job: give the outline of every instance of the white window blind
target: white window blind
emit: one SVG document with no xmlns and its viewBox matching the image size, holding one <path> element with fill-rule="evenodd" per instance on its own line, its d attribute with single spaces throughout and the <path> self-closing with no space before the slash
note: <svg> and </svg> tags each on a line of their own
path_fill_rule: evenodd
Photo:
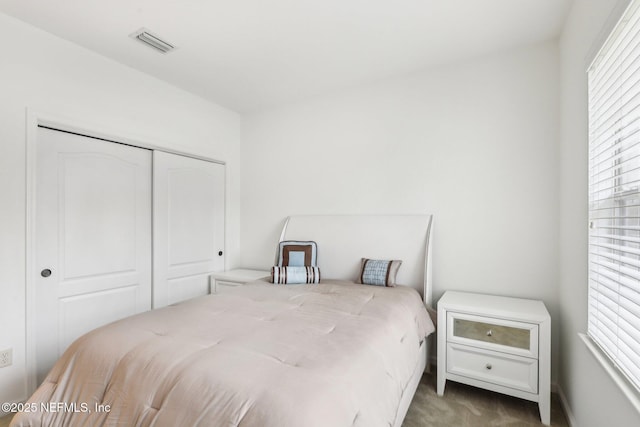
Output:
<svg viewBox="0 0 640 427">
<path fill-rule="evenodd" d="M 589 99 L 589 285 L 588 333 L 632 383 L 640 391 L 640 7 L 640 1 L 634 0 L 606 42 L 588 71 Z"/>
</svg>

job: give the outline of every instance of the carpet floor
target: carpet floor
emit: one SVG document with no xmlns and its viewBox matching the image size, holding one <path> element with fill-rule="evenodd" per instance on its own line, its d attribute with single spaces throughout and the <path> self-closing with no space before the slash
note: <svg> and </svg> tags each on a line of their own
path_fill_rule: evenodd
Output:
<svg viewBox="0 0 640 427">
<path fill-rule="evenodd" d="M 436 393 L 436 375 L 425 374 L 422 378 L 402 427 L 486 427 L 490 426 L 519 427 L 542 426 L 537 403 L 457 383 L 447 380 L 444 396 L 439 398 Z M 551 402 L 551 426 L 568 427 L 568 423 L 557 396 L 552 393 Z"/>
<path fill-rule="evenodd" d="M 435 375 L 426 374 L 423 377 L 408 411 L 403 427 L 517 427 L 541 426 L 537 404 L 532 402 L 448 381 L 443 398 L 436 395 L 436 386 Z M 556 395 L 552 394 L 551 426 L 568 427 L 568 423 Z M 0 427 L 6 427 L 10 424 L 11 416 L 0 418 Z"/>
</svg>

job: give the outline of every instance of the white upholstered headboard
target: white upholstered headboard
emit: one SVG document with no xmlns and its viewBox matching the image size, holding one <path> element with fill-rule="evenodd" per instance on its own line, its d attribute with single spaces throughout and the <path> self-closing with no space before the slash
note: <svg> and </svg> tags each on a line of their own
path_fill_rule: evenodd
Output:
<svg viewBox="0 0 640 427">
<path fill-rule="evenodd" d="M 359 271 L 361 258 L 386 259 L 399 259 L 403 261 L 397 276 L 397 283 L 412 287 L 422 294 L 424 302 L 428 307 L 432 307 L 432 282 L 431 255 L 432 215 L 302 215 L 287 217 L 279 240 L 314 240 L 318 245 L 318 264 L 323 278 L 355 280 Z"/>
</svg>

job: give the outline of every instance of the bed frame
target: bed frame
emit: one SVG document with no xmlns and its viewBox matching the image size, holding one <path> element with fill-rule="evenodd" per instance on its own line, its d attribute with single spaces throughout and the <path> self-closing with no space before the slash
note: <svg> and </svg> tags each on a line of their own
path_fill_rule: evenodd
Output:
<svg viewBox="0 0 640 427">
<path fill-rule="evenodd" d="M 314 240 L 318 245 L 318 264 L 323 278 L 355 280 L 358 274 L 361 258 L 386 259 L 399 259 L 403 261 L 397 276 L 397 283 L 412 287 L 420 293 L 427 308 L 432 308 L 432 276 L 431 259 L 432 215 L 302 215 L 288 217 L 285 222 L 279 240 Z M 394 426 L 401 426 L 424 371 L 427 367 L 428 340 L 424 340 L 420 349 L 420 360 L 404 393 L 398 409 Z"/>
</svg>

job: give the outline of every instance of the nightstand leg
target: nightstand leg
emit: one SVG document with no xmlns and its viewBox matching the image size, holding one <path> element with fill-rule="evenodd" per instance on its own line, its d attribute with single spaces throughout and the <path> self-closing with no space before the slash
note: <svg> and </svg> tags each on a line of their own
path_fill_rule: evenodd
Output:
<svg viewBox="0 0 640 427">
<path fill-rule="evenodd" d="M 550 341 L 551 331 L 550 321 L 540 323 L 540 330 L 539 328 L 540 337 L 545 337 L 545 339 L 540 338 L 539 356 L 539 405 L 541 420 L 542 423 L 546 425 L 550 425 L 550 403 L 551 389 L 550 385 L 551 369 L 550 363 L 551 357 Z"/>
<path fill-rule="evenodd" d="M 543 396 L 541 400 L 539 402 L 539 408 L 541 420 L 542 424 L 546 425 L 550 425 L 550 397 L 548 392 L 547 394 Z"/>
<path fill-rule="evenodd" d="M 439 363 L 438 367 L 437 372 L 437 395 L 439 396 L 443 396 L 446 382 L 446 377 L 443 368 L 441 373 L 441 366 Z"/>
</svg>

